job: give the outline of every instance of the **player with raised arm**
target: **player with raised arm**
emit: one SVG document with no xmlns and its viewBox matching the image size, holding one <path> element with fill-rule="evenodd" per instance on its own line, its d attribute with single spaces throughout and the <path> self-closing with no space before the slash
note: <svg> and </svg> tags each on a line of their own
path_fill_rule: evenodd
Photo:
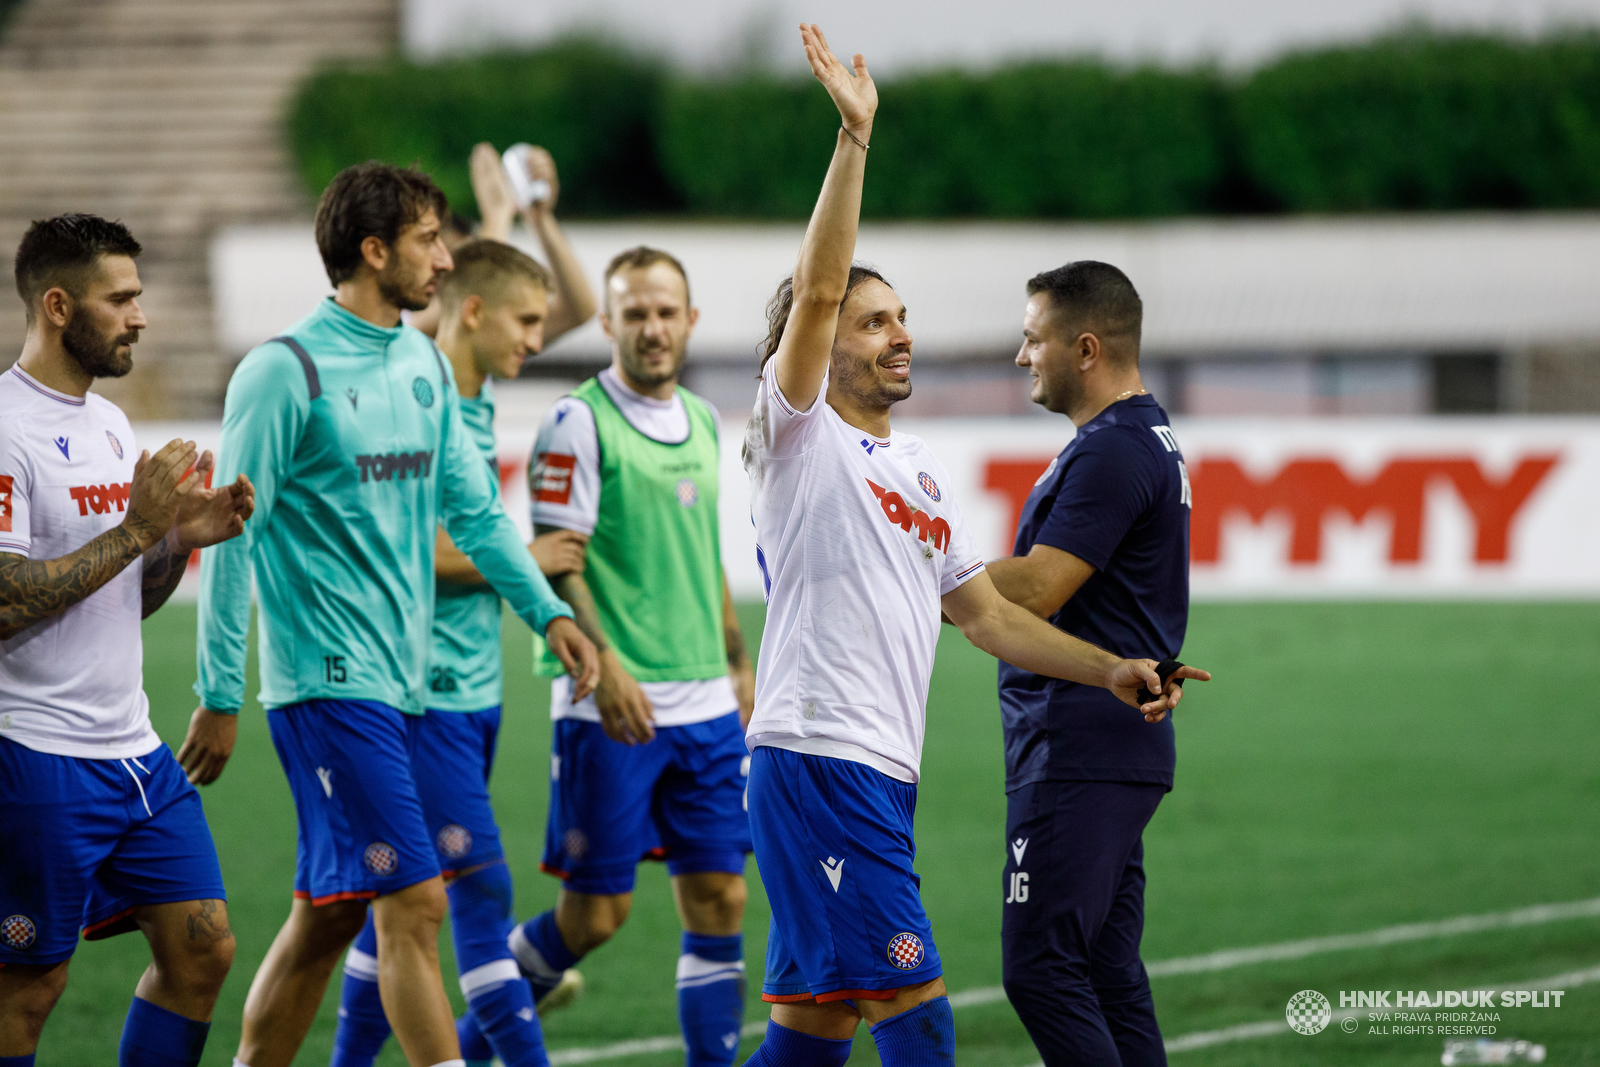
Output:
<svg viewBox="0 0 1600 1067">
<path fill-rule="evenodd" d="M 835 151 L 792 278 L 784 282 L 770 308 L 771 331 L 744 450 L 768 608 L 750 744 L 749 812 L 756 857 L 773 908 L 763 996 L 774 1005 L 766 1036 L 751 1065 L 844 1064 L 859 1021 L 866 1019 L 885 1065 L 953 1063 L 955 1034 L 940 963 L 913 869 L 913 821 L 928 688 L 942 611 L 976 647 L 1034 672 L 1103 687 L 1153 720 L 1181 697 L 1176 680 L 1164 687 L 1151 660 L 1121 659 L 1050 626 L 996 592 L 948 490 L 945 469 L 918 439 L 890 429 L 890 407 L 910 394 L 911 339 L 896 292 L 874 271 L 852 265 L 865 165 L 878 97 L 862 56 L 854 56 L 854 75 L 834 57 L 817 26 L 801 26 L 810 69 L 828 90 L 842 117 Z M 1136 695 L 1144 685 L 1157 693 L 1142 703 Z"/>
<path fill-rule="evenodd" d="M 502 713 L 501 597 L 441 528 L 435 550 L 437 590 L 428 673 L 427 713 L 419 725 L 411 759 L 422 809 L 446 881 L 457 967 L 469 1014 L 457 1023 L 467 1064 L 487 1064 L 494 1054 L 508 1067 L 541 1067 L 547 1063 L 530 989 L 521 979 L 506 941 L 513 923 L 513 889 L 488 791 Z M 496 494 L 499 480 L 491 378 L 515 379 L 524 363 L 558 335 L 547 331 L 552 279 L 546 268 L 511 245 L 479 238 L 458 247 L 438 293 L 443 315 L 437 341 L 453 368 L 465 428 L 489 470 Z M 377 987 L 377 936 L 371 913 L 346 958 L 332 1067 L 370 1067 L 391 1032 Z M 564 529 L 535 540 L 530 548 L 545 575 L 567 573 L 582 566 L 582 537 Z M 577 302 L 592 301 L 580 273 Z"/>
<path fill-rule="evenodd" d="M 144 320 L 136 261 L 141 246 L 122 224 L 82 213 L 33 222 L 17 250 L 14 275 L 29 326 L 20 359 L 0 377 L 0 1065 L 31 1067 L 43 1027 L 63 990 L 80 931 L 91 941 L 140 928 L 153 956 L 127 1012 L 118 1057 L 121 1067 L 198 1064 L 215 1002 L 235 953 L 217 856 L 197 791 L 152 728 L 143 686 L 140 620 L 160 609 L 176 587 L 192 550 L 239 535 L 253 510 L 254 492 L 244 476 L 216 490 L 203 485 L 214 460 L 182 439 L 142 454 L 122 410 L 91 391 L 95 379 L 127 375 Z"/>
<path fill-rule="evenodd" d="M 534 529 L 576 531 L 586 542 L 584 566 L 553 581 L 573 606 L 577 621 L 601 648 L 602 675 L 592 699 L 581 699 L 561 677 L 553 683 L 551 791 L 543 869 L 564 879 L 555 907 L 516 928 L 511 946 L 541 998 L 582 957 L 612 937 L 629 915 L 638 861 L 658 846 L 663 849 L 684 934 L 676 972 L 680 1021 L 691 1066 L 731 1064 L 737 1053 L 744 1001 L 742 927 L 749 831 L 743 806 L 746 762 L 742 728 L 752 701 L 753 676 L 721 566 L 718 518 L 719 417 L 710 404 L 678 385 L 696 315 L 682 263 L 664 251 L 640 246 L 617 255 L 605 271 L 604 326 L 613 346 L 613 364 L 552 407 L 541 426 L 529 478 Z M 543 656 L 543 673 L 555 673 L 555 661 Z"/>
<path fill-rule="evenodd" d="M 334 293 L 305 319 L 245 356 L 227 387 L 219 467 L 248 473 L 256 486 L 260 511 L 246 537 L 202 554 L 196 708 L 184 764 L 196 781 L 214 780 L 231 753 L 243 686 L 252 575 L 258 592 L 262 704 L 297 807 L 299 850 L 291 912 L 250 987 L 237 1061 L 247 1067 L 288 1067 L 310 1026 L 336 961 L 364 924 L 369 900 L 376 920 L 381 1000 L 402 1050 L 413 1067 L 461 1063 L 454 1019 L 440 978 L 436 939 L 448 902 L 409 760 L 427 700 L 426 676 L 434 600 L 434 553 L 439 524 L 524 621 L 544 635 L 585 689 L 597 671 L 594 648 L 550 589 L 501 506 L 481 455 L 465 429 L 450 366 L 426 336 L 400 323 L 401 310 L 425 307 L 452 260 L 439 239 L 444 197 L 422 173 L 373 162 L 340 171 L 320 198 L 314 230 Z"/>
<path fill-rule="evenodd" d="M 554 217 L 561 187 L 552 155 L 541 146 L 530 146 L 525 162 L 530 181 L 543 182 L 550 194 L 521 210 L 526 225 L 538 240 L 553 279 L 548 296 L 549 307 L 545 327 L 547 341 L 587 322 L 597 311 L 593 294 L 574 249 Z M 470 179 L 482 219 L 474 231 L 459 214 L 450 213 L 451 224 L 441 234 L 451 252 L 474 237 L 509 243 L 518 204 L 500 155 L 488 141 L 475 146 L 469 158 Z M 437 294 L 424 310 L 409 314 L 408 323 L 431 337 L 436 337 L 443 311 Z"/>
</svg>

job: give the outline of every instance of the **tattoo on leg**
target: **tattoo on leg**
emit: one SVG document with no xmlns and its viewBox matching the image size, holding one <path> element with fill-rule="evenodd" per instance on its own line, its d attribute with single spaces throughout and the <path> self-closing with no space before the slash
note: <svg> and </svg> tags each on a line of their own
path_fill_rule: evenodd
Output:
<svg viewBox="0 0 1600 1067">
<path fill-rule="evenodd" d="M 198 910 L 187 915 L 188 936 L 191 941 L 219 942 L 231 939 L 233 935 L 226 919 L 226 914 L 221 902 L 217 900 L 203 900 L 198 903 Z"/>
</svg>

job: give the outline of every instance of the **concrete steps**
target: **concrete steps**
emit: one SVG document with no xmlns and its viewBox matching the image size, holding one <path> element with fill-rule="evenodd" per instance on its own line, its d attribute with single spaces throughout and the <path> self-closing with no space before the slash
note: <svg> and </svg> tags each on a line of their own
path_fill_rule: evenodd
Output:
<svg viewBox="0 0 1600 1067">
<path fill-rule="evenodd" d="M 283 140 L 282 118 L 294 88 L 305 75 L 329 60 L 377 58 L 392 51 L 398 40 L 398 0 L 29 0 L 14 14 L 0 47 L 0 252 L 7 260 L 30 220 L 67 211 L 91 211 L 124 220 L 146 247 L 140 262 L 149 327 L 136 349 L 136 370 L 126 380 L 103 383 L 105 394 L 125 406 L 134 418 L 194 418 L 217 415 L 231 364 L 216 342 L 208 264 L 209 242 L 219 226 L 304 219 L 312 209 L 310 195 L 300 187 Z M 25 330 L 21 305 L 0 293 L 0 369 L 14 360 Z"/>
</svg>

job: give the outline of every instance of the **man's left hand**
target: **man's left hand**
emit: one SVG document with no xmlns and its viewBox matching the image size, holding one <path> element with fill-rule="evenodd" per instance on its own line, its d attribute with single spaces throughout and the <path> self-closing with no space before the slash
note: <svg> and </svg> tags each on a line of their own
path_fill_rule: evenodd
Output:
<svg viewBox="0 0 1600 1067">
<path fill-rule="evenodd" d="M 194 468 L 200 477 L 181 500 L 174 528 L 180 550 L 186 553 L 231 539 L 243 532 L 244 524 L 253 513 L 255 499 L 253 486 L 246 475 L 240 474 L 234 483 L 218 488 L 207 487 L 206 479 L 215 467 L 213 454 L 206 450 Z"/>
<path fill-rule="evenodd" d="M 573 680 L 573 689 L 570 701 L 575 704 L 589 695 L 598 683 L 600 674 L 599 654 L 595 646 L 570 617 L 558 616 L 547 625 L 544 638 L 548 646 L 561 662 Z"/>
</svg>

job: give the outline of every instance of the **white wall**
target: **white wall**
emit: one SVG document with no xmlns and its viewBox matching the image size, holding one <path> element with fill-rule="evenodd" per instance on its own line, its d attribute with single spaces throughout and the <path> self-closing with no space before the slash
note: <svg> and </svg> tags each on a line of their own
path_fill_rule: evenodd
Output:
<svg viewBox="0 0 1600 1067">
<path fill-rule="evenodd" d="M 1600 340 L 1600 301 L 1595 300 L 1595 264 L 1600 261 L 1600 213 L 1272 219 L 1268 220 L 1177 220 L 1143 224 L 981 223 L 864 224 L 856 257 L 881 267 L 905 300 L 919 358 L 1008 351 L 1018 344 L 1027 277 L 1074 259 L 1101 259 L 1124 269 L 1145 302 L 1144 346 L 1147 353 L 1424 348 L 1502 350 L 1528 343 Z M 568 234 L 598 289 L 602 268 L 617 251 L 643 242 L 673 251 L 686 264 L 701 317 L 691 351 L 696 358 L 750 360 L 766 331 L 764 308 L 779 280 L 792 270 L 804 229 L 799 225 L 640 221 L 569 224 Z M 308 226 L 242 226 L 224 229 L 212 243 L 211 264 L 217 324 L 225 348 L 237 355 L 303 317 L 329 288 Z M 610 350 L 593 322 L 561 341 L 558 353 L 603 356 Z M 525 232 L 513 239 L 535 252 Z"/>
</svg>

